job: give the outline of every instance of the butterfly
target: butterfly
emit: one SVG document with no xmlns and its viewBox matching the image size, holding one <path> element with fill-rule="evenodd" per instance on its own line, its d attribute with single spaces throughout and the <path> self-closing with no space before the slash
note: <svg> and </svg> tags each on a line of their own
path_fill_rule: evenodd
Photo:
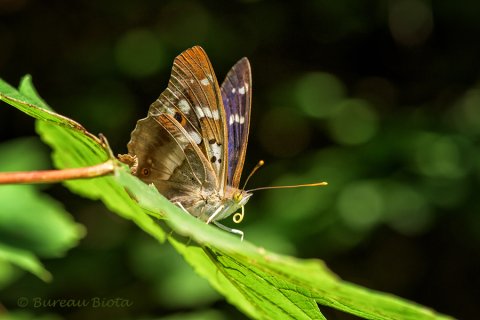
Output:
<svg viewBox="0 0 480 320">
<path fill-rule="evenodd" d="M 244 164 L 248 140 L 252 95 L 252 80 L 250 64 L 247 58 L 240 59 L 230 70 L 220 87 L 211 64 L 204 50 L 199 45 L 186 50 L 175 58 L 168 86 L 150 106 L 147 117 L 138 121 L 128 144 L 128 155 L 120 155 L 120 160 L 130 165 L 132 173 L 148 184 L 153 184 L 160 193 L 192 215 L 208 223 L 213 223 L 224 230 L 244 236 L 242 231 L 226 227 L 218 222 L 241 210 L 234 215 L 234 222 L 240 222 L 243 218 L 243 208 L 252 195 L 251 191 L 265 188 L 259 188 L 246 191 L 239 187 Z"/>
<path fill-rule="evenodd" d="M 216 222 L 228 217 L 246 204 L 252 194 L 239 188 L 246 153 L 250 119 L 252 81 L 250 64 L 247 58 L 242 58 L 231 68 L 220 88 L 210 62 L 204 50 L 199 45 L 183 51 L 174 61 L 170 79 L 167 87 L 156 101 L 151 104 L 147 117 L 138 121 L 128 144 L 128 156 L 119 159 L 130 164 L 132 173 L 148 184 L 153 184 L 160 193 L 192 215 L 208 223 L 213 222 L 223 229 L 243 235 L 240 230 L 230 229 Z"/>
</svg>

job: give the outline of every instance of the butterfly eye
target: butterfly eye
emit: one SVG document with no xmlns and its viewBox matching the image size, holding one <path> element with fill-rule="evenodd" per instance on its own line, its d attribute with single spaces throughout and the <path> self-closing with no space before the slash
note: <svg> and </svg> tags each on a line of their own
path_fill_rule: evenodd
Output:
<svg viewBox="0 0 480 320">
<path fill-rule="evenodd" d="M 242 197 L 243 196 L 239 193 L 235 193 L 233 197 L 234 201 L 239 202 L 241 201 Z"/>
<path fill-rule="evenodd" d="M 143 168 L 141 171 L 142 175 L 146 177 L 147 176 L 150 174 L 150 170 L 147 168 Z"/>
</svg>

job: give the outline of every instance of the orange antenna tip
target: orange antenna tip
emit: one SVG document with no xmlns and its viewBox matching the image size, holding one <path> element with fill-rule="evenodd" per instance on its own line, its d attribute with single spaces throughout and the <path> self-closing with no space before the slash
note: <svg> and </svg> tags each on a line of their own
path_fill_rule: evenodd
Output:
<svg viewBox="0 0 480 320">
<path fill-rule="evenodd" d="M 265 164 L 264 160 L 260 160 L 248 176 L 244 184 L 243 188 L 244 190 L 249 180 L 256 171 Z"/>
</svg>

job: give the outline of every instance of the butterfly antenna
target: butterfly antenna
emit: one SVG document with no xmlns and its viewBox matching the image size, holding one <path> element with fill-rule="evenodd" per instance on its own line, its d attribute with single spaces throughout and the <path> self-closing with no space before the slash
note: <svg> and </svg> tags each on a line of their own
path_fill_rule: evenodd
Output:
<svg viewBox="0 0 480 320">
<path fill-rule="evenodd" d="M 260 190 L 273 189 L 282 189 L 293 188 L 310 187 L 325 186 L 329 184 L 326 182 L 316 182 L 318 183 L 304 184 L 295 185 L 275 186 L 263 187 L 247 190 L 247 192 L 251 192 Z"/>
<path fill-rule="evenodd" d="M 260 160 L 250 173 L 245 181 L 245 182 L 242 189 L 246 189 L 245 188 L 249 180 L 258 169 L 262 167 L 265 163 L 263 160 Z"/>
</svg>

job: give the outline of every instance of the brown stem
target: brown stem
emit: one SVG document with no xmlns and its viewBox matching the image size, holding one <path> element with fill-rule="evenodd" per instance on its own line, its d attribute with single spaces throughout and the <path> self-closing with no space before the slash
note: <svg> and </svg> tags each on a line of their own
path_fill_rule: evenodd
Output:
<svg viewBox="0 0 480 320">
<path fill-rule="evenodd" d="M 9 184 L 42 183 L 50 183 L 73 179 L 84 179 L 108 175 L 114 172 L 115 165 L 112 159 L 97 165 L 87 167 L 57 170 L 28 171 L 22 172 L 4 172 L 0 173 L 0 184 Z"/>
</svg>

